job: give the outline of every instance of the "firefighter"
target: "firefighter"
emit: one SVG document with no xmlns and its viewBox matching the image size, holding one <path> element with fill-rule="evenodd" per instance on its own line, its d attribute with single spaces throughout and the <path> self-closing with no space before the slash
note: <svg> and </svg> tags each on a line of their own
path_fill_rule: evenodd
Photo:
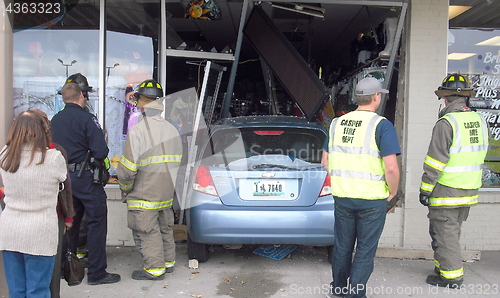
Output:
<svg viewBox="0 0 500 298">
<path fill-rule="evenodd" d="M 467 219 L 470 207 L 478 203 L 478 190 L 482 184 L 482 165 L 487 152 L 488 144 L 488 129 L 486 123 L 478 113 L 471 110 L 467 104 L 469 97 L 474 95 L 474 91 L 469 87 L 466 77 L 459 74 L 450 74 L 443 80 L 442 84 L 435 92 L 439 99 L 443 97 L 445 106 L 439 113 L 439 118 L 434 127 L 430 143 L 423 167 L 424 171 L 421 182 L 419 199 L 422 205 L 428 206 L 429 230 L 435 263 L 434 271 L 438 275 L 429 275 L 425 281 L 430 284 L 443 287 L 460 288 L 463 282 L 464 269 L 462 263 L 461 246 L 459 241 L 462 223 Z"/>
<path fill-rule="evenodd" d="M 76 254 L 76 247 L 79 237 L 79 230 L 84 212 L 87 220 L 88 274 L 88 284 L 95 285 L 114 283 L 121 279 L 120 275 L 107 272 L 106 248 L 107 224 L 107 198 L 104 188 L 104 183 L 95 179 L 94 173 L 101 173 L 99 169 L 107 158 L 109 150 L 102 130 L 95 116 L 84 109 L 88 102 L 87 91 L 81 89 L 78 83 L 79 79 L 86 78 L 79 74 L 74 74 L 68 78 L 61 91 L 65 105 L 65 108 L 53 117 L 51 123 L 51 129 L 53 141 L 59 144 L 66 150 L 68 157 L 68 170 L 71 179 L 73 195 L 73 201 L 75 212 L 73 227 L 69 230 L 71 251 Z M 92 164 L 91 160 L 97 160 L 96 165 Z"/>
<path fill-rule="evenodd" d="M 173 233 L 174 218 L 173 205 L 174 187 L 178 169 L 182 156 L 182 141 L 177 129 L 160 115 L 164 108 L 162 87 L 154 80 L 150 79 L 141 83 L 134 94 L 133 103 L 142 111 L 142 117 L 137 124 L 128 131 L 123 152 L 117 170 L 120 188 L 127 205 L 128 212 L 127 216 L 128 226 L 132 231 L 137 248 L 143 259 L 143 269 L 133 271 L 132 278 L 136 280 L 156 280 L 163 279 L 166 272 L 173 272 L 175 261 L 175 245 Z"/>
</svg>

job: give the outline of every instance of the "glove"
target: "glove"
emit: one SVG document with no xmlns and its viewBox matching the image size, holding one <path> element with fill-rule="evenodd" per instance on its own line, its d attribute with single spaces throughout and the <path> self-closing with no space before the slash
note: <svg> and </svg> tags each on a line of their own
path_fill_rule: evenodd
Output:
<svg viewBox="0 0 500 298">
<path fill-rule="evenodd" d="M 420 203 L 424 206 L 428 206 L 429 204 L 429 196 L 422 193 L 420 193 L 419 197 Z"/>
</svg>

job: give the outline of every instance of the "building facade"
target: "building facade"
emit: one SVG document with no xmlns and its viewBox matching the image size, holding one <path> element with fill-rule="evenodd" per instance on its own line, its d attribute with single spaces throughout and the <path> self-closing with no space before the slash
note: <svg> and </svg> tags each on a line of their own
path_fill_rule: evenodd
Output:
<svg viewBox="0 0 500 298">
<path fill-rule="evenodd" d="M 405 54 L 401 56 L 399 76 L 392 79 L 397 80 L 398 106 L 395 113 L 395 125 L 400 136 L 402 151 L 401 157 L 402 171 L 401 190 L 403 194 L 402 204 L 394 209 L 387 217 L 386 225 L 380 241 L 380 247 L 406 251 L 431 251 L 428 230 L 427 208 L 420 205 L 418 199 L 423 163 L 433 127 L 441 104 L 433 93 L 451 68 L 448 63 L 449 35 L 449 0 L 411 0 L 408 4 L 401 47 Z M 500 203 L 499 188 L 481 188 L 478 206 L 471 208 L 469 219 L 464 223 L 462 231 L 462 244 L 465 251 L 473 251 L 496 250 L 500 249 L 500 218 Z M 15 99 L 16 88 L 21 88 L 17 80 L 26 70 L 20 68 L 19 59 L 15 60 L 16 38 L 8 14 L 0 14 L 1 31 L 0 37 L 0 63 L 0 111 L 1 115 L 0 130 L 0 141 L 3 145 L 16 110 Z M 125 72 L 137 75 L 136 81 L 153 76 L 155 72 L 169 84 L 167 77 L 168 60 L 163 64 L 154 57 L 143 57 L 149 50 L 140 51 L 140 41 L 136 40 L 143 65 L 166 65 L 157 70 L 142 73 L 141 64 L 125 66 L 124 60 L 103 59 L 106 48 L 99 44 L 99 37 L 91 34 L 87 39 L 79 38 L 80 45 L 93 44 L 96 49 L 94 57 L 95 65 L 81 70 L 90 73 L 99 87 L 108 84 L 107 93 L 123 104 L 124 98 L 112 93 L 118 89 L 109 88 L 109 84 L 120 85 L 121 90 L 127 86 L 121 81 L 113 81 L 113 76 L 109 76 L 109 72 Z M 121 196 L 117 185 L 109 184 L 105 187 L 108 195 L 108 245 L 134 245 L 131 233 L 126 224 L 126 205 L 121 202 Z M 62 81 L 65 76 L 64 71 L 75 70 L 83 61 L 68 54 L 57 70 L 56 80 Z M 99 116 L 101 122 L 111 122 L 106 117 L 113 117 L 111 111 Z M 104 96 L 100 94 L 95 100 L 95 105 L 103 107 Z M 116 45 L 122 46 L 119 36 L 108 36 L 108 40 L 115 38 Z M 160 51 L 155 45 L 153 50 L 161 52 L 162 45 L 159 41 Z M 74 66 L 69 64 L 72 59 L 77 60 Z M 113 111 L 113 106 L 109 105 L 109 110 Z M 108 134 L 113 134 L 108 127 Z M 108 45 L 108 50 L 114 45 Z"/>
</svg>

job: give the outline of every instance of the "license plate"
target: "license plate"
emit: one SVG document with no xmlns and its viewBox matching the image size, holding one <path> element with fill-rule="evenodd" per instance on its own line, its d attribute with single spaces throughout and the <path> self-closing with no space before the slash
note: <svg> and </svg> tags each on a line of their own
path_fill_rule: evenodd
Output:
<svg viewBox="0 0 500 298">
<path fill-rule="evenodd" d="M 285 185 L 284 181 L 276 180 L 258 180 L 253 182 L 253 196 L 262 197 L 284 197 L 285 195 Z"/>
</svg>

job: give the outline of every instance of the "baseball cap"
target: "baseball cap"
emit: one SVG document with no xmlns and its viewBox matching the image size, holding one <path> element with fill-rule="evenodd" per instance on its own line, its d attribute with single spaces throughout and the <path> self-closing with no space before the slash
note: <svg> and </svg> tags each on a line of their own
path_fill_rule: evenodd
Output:
<svg viewBox="0 0 500 298">
<path fill-rule="evenodd" d="M 380 92 L 381 93 L 388 93 L 390 92 L 386 89 L 382 89 L 380 81 L 373 77 L 368 77 L 359 81 L 356 86 L 356 95 L 372 95 Z"/>
</svg>

